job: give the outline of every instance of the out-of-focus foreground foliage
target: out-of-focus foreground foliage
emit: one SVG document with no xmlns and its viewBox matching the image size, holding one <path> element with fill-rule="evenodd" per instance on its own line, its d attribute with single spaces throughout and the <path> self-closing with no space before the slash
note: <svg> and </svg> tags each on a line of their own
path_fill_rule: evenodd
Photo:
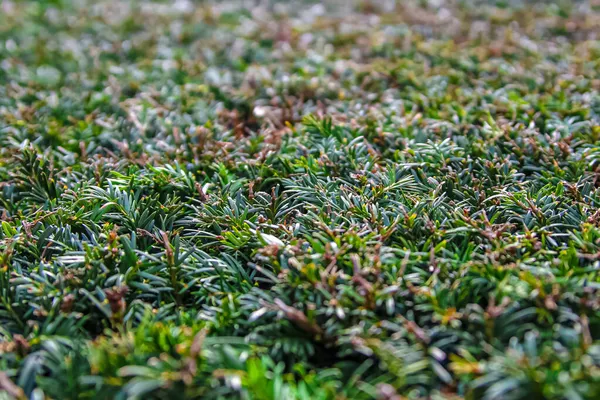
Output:
<svg viewBox="0 0 600 400">
<path fill-rule="evenodd" d="M 4 1 L 0 5 L 0 399 L 48 399 L 406 399 L 599 399 L 600 389 L 600 2 L 488 0 L 257 3 L 184 1 Z"/>
</svg>

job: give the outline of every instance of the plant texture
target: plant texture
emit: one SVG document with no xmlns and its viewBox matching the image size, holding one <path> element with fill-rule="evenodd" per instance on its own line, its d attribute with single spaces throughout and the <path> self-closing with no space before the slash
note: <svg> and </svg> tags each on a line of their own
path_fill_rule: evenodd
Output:
<svg viewBox="0 0 600 400">
<path fill-rule="evenodd" d="M 105 0 L 3 1 L 0 11 L 0 399 L 425 399 L 600 399 L 600 3 L 593 1 L 452 0 L 281 2 Z"/>
</svg>

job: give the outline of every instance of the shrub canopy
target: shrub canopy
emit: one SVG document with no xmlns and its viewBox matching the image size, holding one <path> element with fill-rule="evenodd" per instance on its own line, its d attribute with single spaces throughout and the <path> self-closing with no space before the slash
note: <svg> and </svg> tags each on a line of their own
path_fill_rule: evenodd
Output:
<svg viewBox="0 0 600 400">
<path fill-rule="evenodd" d="M 245 9 L 239 2 L 50 0 L 0 3 L 0 398 L 71 399 L 220 399 L 600 399 L 600 7 L 597 2 L 457 0 L 449 1 L 261 2 Z"/>
</svg>

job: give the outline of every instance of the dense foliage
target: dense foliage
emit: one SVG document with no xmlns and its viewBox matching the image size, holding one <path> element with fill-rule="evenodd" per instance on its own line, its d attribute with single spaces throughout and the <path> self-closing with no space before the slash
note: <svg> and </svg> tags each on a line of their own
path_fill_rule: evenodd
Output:
<svg viewBox="0 0 600 400">
<path fill-rule="evenodd" d="M 70 399 L 181 398 L 302 399 L 600 399 L 600 41 L 600 3 L 483 0 L 259 3 L 242 8 L 237 2 L 59 1 L 4 2 L 0 7 L 0 398 Z"/>
</svg>

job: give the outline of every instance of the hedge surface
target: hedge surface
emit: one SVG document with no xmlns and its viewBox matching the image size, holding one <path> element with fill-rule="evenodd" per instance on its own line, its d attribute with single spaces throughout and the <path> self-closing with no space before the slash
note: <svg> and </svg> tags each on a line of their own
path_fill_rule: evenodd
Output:
<svg viewBox="0 0 600 400">
<path fill-rule="evenodd" d="M 600 2 L 487 0 L 259 3 L 168 1 L 2 1 L 0 7 L 0 399 L 225 399 L 600 399 L 600 41 Z"/>
</svg>

